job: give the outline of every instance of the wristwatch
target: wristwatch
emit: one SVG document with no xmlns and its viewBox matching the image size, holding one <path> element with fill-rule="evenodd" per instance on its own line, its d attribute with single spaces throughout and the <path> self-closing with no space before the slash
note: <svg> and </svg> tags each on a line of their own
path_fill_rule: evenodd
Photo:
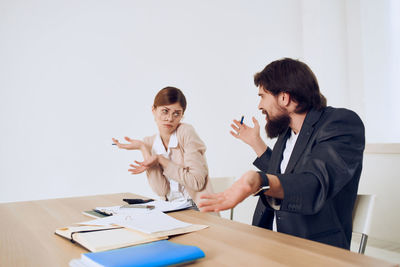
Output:
<svg viewBox="0 0 400 267">
<path fill-rule="evenodd" d="M 261 181 L 261 185 L 259 189 L 252 195 L 254 196 L 259 196 L 261 195 L 270 188 L 269 183 L 269 181 L 267 175 L 263 172 L 259 171 L 258 174 L 260 175 Z"/>
</svg>

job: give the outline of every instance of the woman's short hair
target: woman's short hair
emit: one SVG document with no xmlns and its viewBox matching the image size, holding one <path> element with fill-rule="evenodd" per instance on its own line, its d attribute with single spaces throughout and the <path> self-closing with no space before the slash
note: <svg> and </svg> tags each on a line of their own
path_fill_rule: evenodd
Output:
<svg viewBox="0 0 400 267">
<path fill-rule="evenodd" d="M 157 108 L 158 106 L 175 104 L 175 103 L 179 103 L 183 109 L 183 112 L 185 112 L 187 104 L 186 99 L 184 95 L 180 89 L 173 87 L 169 86 L 160 90 L 155 97 L 153 105 L 154 108 Z"/>
</svg>

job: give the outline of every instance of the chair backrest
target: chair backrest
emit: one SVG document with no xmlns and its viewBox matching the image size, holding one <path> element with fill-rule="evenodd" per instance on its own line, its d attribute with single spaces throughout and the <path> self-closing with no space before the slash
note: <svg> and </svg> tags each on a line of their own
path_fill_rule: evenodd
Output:
<svg viewBox="0 0 400 267">
<path fill-rule="evenodd" d="M 216 193 L 224 191 L 228 188 L 234 183 L 235 179 L 234 177 L 211 177 L 210 179 L 214 192 Z"/>
<path fill-rule="evenodd" d="M 372 214 L 375 200 L 375 195 L 357 195 L 357 197 L 353 211 L 353 232 L 355 232 L 368 235 L 370 231 L 371 222 L 372 218 Z"/>
<path fill-rule="evenodd" d="M 364 254 L 368 236 L 370 232 L 372 217 L 373 209 L 375 201 L 375 195 L 357 195 L 357 197 L 353 211 L 353 232 L 360 233 L 362 234 L 362 236 L 358 253 Z"/>
<path fill-rule="evenodd" d="M 215 193 L 223 192 L 224 191 L 228 188 L 235 182 L 235 178 L 233 177 L 212 177 L 210 178 L 211 184 Z M 229 217 L 232 221 L 233 219 L 233 207 L 230 211 Z"/>
</svg>

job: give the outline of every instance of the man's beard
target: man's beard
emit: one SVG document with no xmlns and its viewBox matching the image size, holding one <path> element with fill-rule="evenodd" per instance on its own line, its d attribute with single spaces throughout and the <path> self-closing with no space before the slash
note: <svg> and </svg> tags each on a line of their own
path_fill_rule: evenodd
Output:
<svg viewBox="0 0 400 267">
<path fill-rule="evenodd" d="M 277 137 L 285 131 L 289 126 L 291 120 L 289 115 L 285 112 L 273 118 L 270 117 L 266 111 L 265 113 L 267 117 L 267 122 L 265 126 L 265 130 L 268 137 L 272 139 L 273 138 Z"/>
</svg>

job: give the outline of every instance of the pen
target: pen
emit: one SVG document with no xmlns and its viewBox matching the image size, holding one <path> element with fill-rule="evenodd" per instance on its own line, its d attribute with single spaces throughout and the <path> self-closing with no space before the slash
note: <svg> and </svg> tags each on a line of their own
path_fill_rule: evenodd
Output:
<svg viewBox="0 0 400 267">
<path fill-rule="evenodd" d="M 112 143 L 112 145 L 117 145 L 114 143 Z"/>
<path fill-rule="evenodd" d="M 144 205 L 138 204 L 135 204 L 131 205 L 125 205 L 120 207 L 123 208 L 143 208 L 150 209 L 150 210 L 155 208 L 155 206 L 153 205 Z"/>
<path fill-rule="evenodd" d="M 244 116 L 242 116 L 241 119 L 240 124 L 243 124 Z"/>
<path fill-rule="evenodd" d="M 110 216 L 114 214 L 106 212 L 96 209 L 93 209 L 93 211 L 105 216 Z"/>
</svg>

